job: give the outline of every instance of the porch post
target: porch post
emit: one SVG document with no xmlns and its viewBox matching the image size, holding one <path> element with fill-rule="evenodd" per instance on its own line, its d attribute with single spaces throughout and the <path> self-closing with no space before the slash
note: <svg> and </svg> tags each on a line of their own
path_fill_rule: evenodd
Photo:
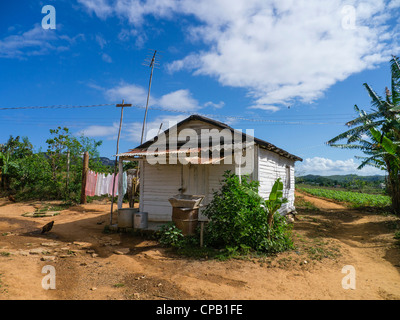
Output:
<svg viewBox="0 0 400 320">
<path fill-rule="evenodd" d="M 123 161 L 120 156 L 119 161 L 119 168 L 118 173 L 119 171 L 118 180 L 118 209 L 120 209 L 122 208 L 123 196 Z"/>
</svg>

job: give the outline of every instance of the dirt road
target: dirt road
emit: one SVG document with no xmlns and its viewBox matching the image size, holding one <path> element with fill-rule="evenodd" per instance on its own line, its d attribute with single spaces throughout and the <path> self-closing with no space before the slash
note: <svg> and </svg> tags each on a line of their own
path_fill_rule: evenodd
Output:
<svg viewBox="0 0 400 320">
<path fill-rule="evenodd" d="M 294 236 L 296 250 L 271 257 L 262 257 L 239 260 L 220 261 L 208 259 L 189 259 L 176 256 L 153 241 L 127 233 L 104 234 L 103 230 L 109 219 L 109 203 L 96 203 L 71 207 L 52 217 L 29 217 L 22 214 L 35 212 L 46 204 L 38 202 L 13 203 L 6 199 L 0 199 L 0 299 L 80 299 L 84 300 L 101 299 L 241 299 L 400 299 L 400 248 L 393 237 L 395 230 L 400 228 L 399 218 L 351 210 L 343 206 L 303 195 L 303 199 L 312 203 L 321 210 L 299 206 L 297 218 L 294 224 Z M 343 274 L 341 269 L 347 265 L 353 266 L 356 273 L 356 289 L 344 289 L 342 285 Z M 46 275 L 41 268 L 49 265 L 55 268 L 56 289 L 44 290 L 41 281 Z M 47 234 L 39 234 L 40 227 L 53 220 L 55 221 L 53 229 Z"/>
</svg>

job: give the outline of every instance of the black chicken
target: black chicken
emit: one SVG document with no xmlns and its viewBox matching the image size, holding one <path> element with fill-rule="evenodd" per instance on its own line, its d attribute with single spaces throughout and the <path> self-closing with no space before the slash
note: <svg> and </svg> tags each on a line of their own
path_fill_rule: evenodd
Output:
<svg viewBox="0 0 400 320">
<path fill-rule="evenodd" d="M 41 234 L 43 234 L 50 231 L 52 228 L 54 224 L 54 221 L 51 221 L 51 222 L 43 226 L 42 229 Z"/>
</svg>

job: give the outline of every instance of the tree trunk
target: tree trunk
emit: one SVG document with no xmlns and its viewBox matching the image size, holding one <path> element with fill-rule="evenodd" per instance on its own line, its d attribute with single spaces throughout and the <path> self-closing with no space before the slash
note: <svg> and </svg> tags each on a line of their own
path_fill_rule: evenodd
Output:
<svg viewBox="0 0 400 320">
<path fill-rule="evenodd" d="M 395 167 L 391 166 L 389 161 L 386 161 L 387 167 L 388 176 L 387 179 L 387 189 L 389 194 L 391 198 L 392 205 L 392 209 L 395 214 L 400 216 L 400 178 L 398 170 Z"/>
<path fill-rule="evenodd" d="M 4 174 L 2 174 L 1 181 L 1 186 L 3 191 L 9 191 L 10 181 L 10 179 L 8 175 Z"/>
<path fill-rule="evenodd" d="M 393 177 L 391 178 L 390 179 L 390 193 L 392 204 L 392 208 L 395 214 L 400 216 L 400 182 L 399 177 Z"/>
<path fill-rule="evenodd" d="M 272 238 L 271 237 L 271 233 L 273 226 L 274 219 L 272 218 L 274 218 L 274 214 L 272 213 L 268 213 L 267 217 L 268 229 L 268 239 Z"/>
</svg>

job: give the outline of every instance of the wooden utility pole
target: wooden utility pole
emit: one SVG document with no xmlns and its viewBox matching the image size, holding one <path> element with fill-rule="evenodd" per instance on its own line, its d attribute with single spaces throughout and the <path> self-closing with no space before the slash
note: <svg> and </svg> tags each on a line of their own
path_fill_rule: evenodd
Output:
<svg viewBox="0 0 400 320">
<path fill-rule="evenodd" d="M 122 104 L 117 104 L 116 107 L 120 107 L 121 108 L 121 112 L 119 129 L 117 141 L 116 156 L 115 160 L 114 173 L 113 181 L 112 196 L 111 206 L 110 221 L 110 225 L 112 225 L 113 211 L 113 206 L 115 194 L 115 189 L 116 171 L 118 163 L 119 143 L 122 125 L 123 117 L 123 111 L 124 107 L 132 107 L 132 104 L 125 104 L 123 99 Z M 122 172 L 119 173 L 122 174 Z"/>
<path fill-rule="evenodd" d="M 65 194 L 66 200 L 69 200 L 69 186 L 70 164 L 70 152 L 68 149 L 67 154 L 67 164 L 66 181 L 66 189 Z"/>
<path fill-rule="evenodd" d="M 149 100 L 150 96 L 151 85 L 152 83 L 153 71 L 156 63 L 155 62 L 157 51 L 158 50 L 155 50 L 149 66 L 151 68 L 151 72 L 150 76 L 148 92 L 146 106 L 143 124 L 141 136 L 141 144 L 143 143 L 144 133 L 147 115 L 148 109 Z"/>
<path fill-rule="evenodd" d="M 141 144 L 143 144 L 144 134 L 145 129 L 149 103 L 152 80 L 154 68 L 158 66 L 159 65 L 156 61 L 157 50 L 154 50 L 154 53 L 150 61 L 149 66 L 151 69 L 150 77 L 149 82 L 148 93 L 147 97 L 145 113 L 143 123 L 141 137 Z M 140 162 L 138 162 L 136 173 L 135 185 L 136 184 L 137 185 L 139 180 L 140 170 Z M 132 205 L 134 206 L 134 200 Z M 145 61 L 145 63 L 147 62 L 149 61 Z M 147 64 L 143 64 L 146 65 L 147 67 Z M 160 128 L 161 130 L 161 125 Z"/>
<path fill-rule="evenodd" d="M 89 154 L 86 150 L 86 152 L 84 152 L 83 163 L 82 175 L 81 194 L 81 199 L 80 203 L 82 204 L 86 204 L 86 193 L 85 195 L 86 184 L 88 172 L 89 164 Z"/>
</svg>

